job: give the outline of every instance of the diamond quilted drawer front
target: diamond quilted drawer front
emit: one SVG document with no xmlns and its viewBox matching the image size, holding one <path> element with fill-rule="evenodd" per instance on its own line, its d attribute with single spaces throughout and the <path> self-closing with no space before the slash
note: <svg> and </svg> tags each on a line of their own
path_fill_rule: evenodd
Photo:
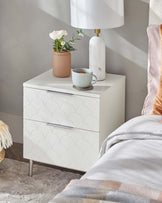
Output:
<svg viewBox="0 0 162 203">
<path fill-rule="evenodd" d="M 96 131 L 99 131 L 99 110 L 100 112 L 99 105 L 99 100 L 98 98 L 94 98 L 83 96 L 67 94 L 62 93 L 58 92 L 54 92 L 43 90 L 28 88 L 24 88 L 24 118 L 33 120 L 58 124 L 84 129 Z"/>
<path fill-rule="evenodd" d="M 45 123 L 28 120 L 24 120 L 24 157 L 28 159 L 36 160 L 37 161 L 60 166 L 64 167 L 71 168 L 78 170 L 85 171 L 91 167 L 97 159 L 99 154 L 99 134 L 96 132 L 94 132 L 72 128 L 66 129 L 60 127 L 49 125 Z"/>
</svg>

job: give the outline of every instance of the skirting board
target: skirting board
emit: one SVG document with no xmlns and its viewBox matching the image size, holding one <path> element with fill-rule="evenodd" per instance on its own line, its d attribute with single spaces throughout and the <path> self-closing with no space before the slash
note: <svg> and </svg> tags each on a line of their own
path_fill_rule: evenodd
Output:
<svg viewBox="0 0 162 203">
<path fill-rule="evenodd" d="M 28 160 L 23 158 L 23 144 L 19 143 L 13 143 L 13 146 L 9 147 L 11 148 L 6 149 L 6 153 L 5 157 L 8 158 L 20 161 L 27 162 Z"/>
<path fill-rule="evenodd" d="M 0 120 L 4 121 L 9 127 L 11 134 L 13 138 L 13 141 L 17 143 L 23 143 L 23 120 L 22 116 L 18 115 L 9 114 L 9 113 L 0 112 Z"/>
</svg>

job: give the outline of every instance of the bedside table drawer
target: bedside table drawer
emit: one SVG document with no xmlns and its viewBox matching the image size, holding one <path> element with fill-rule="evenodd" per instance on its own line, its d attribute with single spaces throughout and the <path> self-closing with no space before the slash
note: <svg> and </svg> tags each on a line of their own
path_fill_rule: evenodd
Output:
<svg viewBox="0 0 162 203">
<path fill-rule="evenodd" d="M 99 100 L 98 98 L 94 98 L 83 96 L 68 94 L 59 92 L 55 92 L 43 90 L 28 88 L 24 88 L 24 118 L 30 119 L 33 120 L 58 124 L 84 129 L 96 131 L 99 131 L 99 109 L 100 105 Z"/>
<path fill-rule="evenodd" d="M 65 129 L 60 126 L 53 126 L 45 123 L 27 120 L 24 120 L 24 158 L 35 160 L 37 161 L 60 166 L 74 169 L 82 171 L 86 171 L 88 169 L 94 164 L 98 157 L 99 153 L 99 134 L 96 132 L 94 132 L 72 128 Z"/>
</svg>

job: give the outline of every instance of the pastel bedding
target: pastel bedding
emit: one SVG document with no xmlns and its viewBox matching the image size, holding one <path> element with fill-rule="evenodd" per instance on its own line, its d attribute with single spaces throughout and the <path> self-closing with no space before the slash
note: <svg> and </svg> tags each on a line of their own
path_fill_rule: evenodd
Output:
<svg viewBox="0 0 162 203">
<path fill-rule="evenodd" d="M 142 115 L 148 115 L 152 114 L 157 115 L 162 115 L 162 96 L 161 92 L 162 86 L 162 25 L 150 25 L 147 30 L 149 43 L 149 51 L 148 70 L 148 83 L 147 85 L 148 89 L 148 93 L 146 97 L 142 111 Z"/>
<path fill-rule="evenodd" d="M 161 202 L 162 180 L 162 122 L 161 124 L 162 116 L 158 115 L 146 115 L 144 116 L 137 117 L 127 122 L 111 134 L 104 142 L 101 151 L 101 157 L 91 169 L 82 177 L 80 181 L 77 181 L 77 188 L 76 186 L 76 180 L 62 193 L 52 202 L 65 202 L 69 203 L 76 202 L 94 202 L 122 202 L 126 203 L 141 202 Z M 90 181 L 90 186 L 88 186 L 88 181 Z M 116 183 L 119 187 L 115 187 Z M 102 187 L 106 184 L 105 188 Z"/>
<path fill-rule="evenodd" d="M 111 202 L 125 202 L 123 203 L 129 202 L 133 203 L 134 202 L 142 203 L 146 202 L 150 202 L 154 203 L 162 201 L 162 192 L 145 186 L 140 186 L 131 184 L 127 184 L 114 181 L 94 180 L 90 180 L 86 179 L 84 180 L 73 180 L 60 195 L 58 195 L 55 202 L 58 203 L 73 203 L 71 202 L 78 203 L 88 203 Z"/>
<path fill-rule="evenodd" d="M 160 29 L 161 43 L 161 62 L 160 77 L 159 85 L 158 87 L 156 96 L 153 108 L 153 114 L 156 115 L 162 115 L 162 25 L 160 25 Z"/>
</svg>

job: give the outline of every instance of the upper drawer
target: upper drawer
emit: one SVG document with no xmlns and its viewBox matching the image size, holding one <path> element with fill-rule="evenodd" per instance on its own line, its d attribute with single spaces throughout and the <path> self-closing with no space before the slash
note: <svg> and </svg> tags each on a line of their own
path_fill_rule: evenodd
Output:
<svg viewBox="0 0 162 203">
<path fill-rule="evenodd" d="M 24 118 L 51 123 L 59 124 L 67 126 L 71 126 L 77 128 L 86 129 L 88 130 L 99 131 L 99 100 L 98 98 L 94 98 L 75 95 L 62 93 L 60 92 L 55 92 L 43 90 L 28 88 L 24 88 Z"/>
</svg>

